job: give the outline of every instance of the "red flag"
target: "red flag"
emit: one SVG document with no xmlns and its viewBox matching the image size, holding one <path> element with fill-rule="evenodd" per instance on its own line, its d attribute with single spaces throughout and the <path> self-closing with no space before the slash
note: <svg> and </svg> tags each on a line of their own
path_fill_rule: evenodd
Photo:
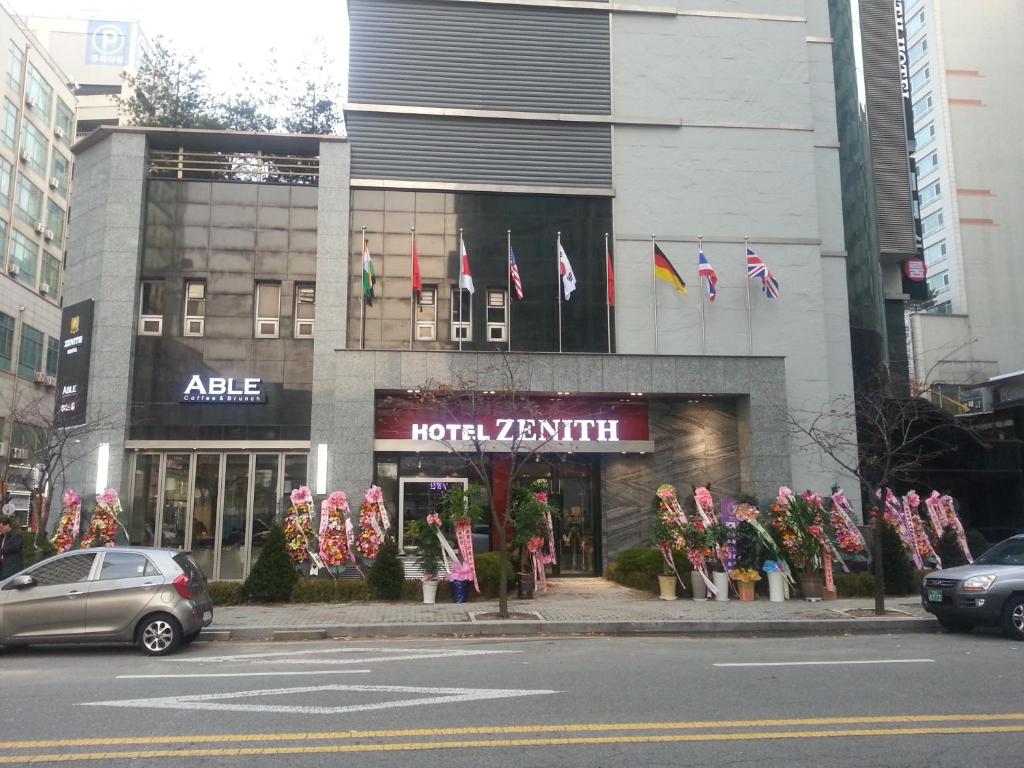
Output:
<svg viewBox="0 0 1024 768">
<path fill-rule="evenodd" d="M 610 252 L 606 252 L 607 270 L 607 284 L 608 298 L 607 296 L 608 305 L 614 307 L 615 305 L 615 288 L 614 275 Z"/>
<path fill-rule="evenodd" d="M 422 291 L 422 284 L 419 261 L 415 241 L 414 239 L 412 246 L 412 288 L 414 296 L 418 299 Z"/>
</svg>

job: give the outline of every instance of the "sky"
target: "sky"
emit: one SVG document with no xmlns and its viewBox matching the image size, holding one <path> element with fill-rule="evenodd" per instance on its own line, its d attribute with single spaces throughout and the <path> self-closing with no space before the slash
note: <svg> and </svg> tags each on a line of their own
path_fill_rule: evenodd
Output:
<svg viewBox="0 0 1024 768">
<path fill-rule="evenodd" d="M 206 68 L 211 85 L 219 91 L 230 91 L 240 63 L 257 67 L 265 60 L 268 49 L 275 48 L 283 71 L 287 71 L 308 51 L 314 38 L 320 38 L 338 65 L 337 81 L 346 84 L 348 26 L 345 0 L 290 0 L 286 3 L 252 0 L 243 3 L 219 0 L 107 0 L 8 0 L 8 4 L 20 15 L 49 16 L 138 21 L 148 40 L 161 35 L 171 40 L 176 48 L 194 53 Z"/>
</svg>

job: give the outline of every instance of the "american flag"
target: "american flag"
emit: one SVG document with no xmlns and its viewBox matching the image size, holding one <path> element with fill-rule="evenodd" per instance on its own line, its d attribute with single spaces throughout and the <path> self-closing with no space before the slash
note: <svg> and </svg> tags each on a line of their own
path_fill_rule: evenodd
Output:
<svg viewBox="0 0 1024 768">
<path fill-rule="evenodd" d="M 699 252 L 699 277 L 703 283 L 706 279 L 706 284 L 709 301 L 714 302 L 717 295 L 717 282 L 718 278 L 716 270 L 709 264 L 702 249 Z"/>
<path fill-rule="evenodd" d="M 768 299 L 776 299 L 779 295 L 779 284 L 778 280 L 761 259 L 753 250 L 748 247 L 746 251 L 747 257 L 747 265 L 748 279 L 760 279 L 763 292 Z"/>
<path fill-rule="evenodd" d="M 517 263 L 514 252 L 510 245 L 509 250 L 509 260 L 510 276 L 515 296 L 518 300 L 522 300 L 524 296 L 523 288 Z"/>
</svg>

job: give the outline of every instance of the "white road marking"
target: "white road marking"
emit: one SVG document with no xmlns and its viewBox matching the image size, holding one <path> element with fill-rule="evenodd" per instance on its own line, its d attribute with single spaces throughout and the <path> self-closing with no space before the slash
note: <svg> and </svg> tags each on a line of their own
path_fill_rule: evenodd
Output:
<svg viewBox="0 0 1024 768">
<path fill-rule="evenodd" d="M 935 659 L 881 659 L 879 660 L 849 660 L 815 661 L 771 662 L 749 662 L 713 663 L 714 667 L 763 667 L 796 666 L 835 665 L 866 664 L 889 664 L 912 663 L 934 663 Z"/>
<path fill-rule="evenodd" d="M 449 688 L 409 686 L 370 685 L 327 685 L 320 686 L 254 690 L 237 692 L 185 695 L 125 700 L 86 702 L 80 705 L 89 706 L 171 709 L 265 713 L 313 714 L 333 715 L 345 713 L 438 705 L 559 693 L 553 690 Z M 353 693 L 362 692 L 393 694 L 398 693 L 427 694 L 419 697 L 390 701 L 338 706 L 300 706 L 226 703 L 233 699 L 287 695 L 317 694 L 323 692 Z"/>
<path fill-rule="evenodd" d="M 281 658 L 314 655 L 318 654 L 357 653 L 367 652 L 389 654 L 414 654 L 418 657 L 424 654 L 451 656 L 480 655 L 523 653 L 519 650 L 483 650 L 469 649 L 403 648 L 359 647 L 341 647 L 339 648 L 322 648 L 293 651 L 271 651 L 259 653 L 197 657 L 170 657 L 161 659 L 166 662 L 210 663 L 256 661 L 265 661 Z"/>
<path fill-rule="evenodd" d="M 305 671 L 279 671 L 232 673 L 205 673 L 183 674 L 154 674 L 120 675 L 114 679 L 171 679 L 194 678 L 221 678 L 267 676 L 288 676 L 354 674 L 371 673 L 370 669 L 360 669 L 356 670 L 327 670 Z"/>
<path fill-rule="evenodd" d="M 365 657 L 345 659 L 296 659 L 264 660 L 254 661 L 258 664 L 289 664 L 293 665 L 302 664 L 333 665 L 364 664 L 375 662 L 387 662 L 405 660 L 414 660 L 438 658 L 449 658 L 453 656 L 464 656 L 487 655 L 495 653 L 504 653 L 500 651 L 467 651 L 458 652 L 444 651 L 433 653 L 414 653 L 406 655 L 370 657 Z"/>
</svg>

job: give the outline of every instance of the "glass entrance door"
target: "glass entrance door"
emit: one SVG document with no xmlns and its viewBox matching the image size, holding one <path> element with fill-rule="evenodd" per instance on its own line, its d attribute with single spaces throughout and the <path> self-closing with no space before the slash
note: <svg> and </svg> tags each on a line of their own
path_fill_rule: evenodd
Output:
<svg viewBox="0 0 1024 768">
<path fill-rule="evenodd" d="M 399 547 L 404 547 L 404 529 L 407 522 L 424 520 L 430 514 L 436 512 L 445 493 L 452 487 L 460 487 L 464 489 L 468 487 L 468 478 L 439 477 L 435 478 L 404 478 L 400 479 L 399 500 L 399 520 L 398 525 Z M 477 544 L 474 540 L 474 552 Z"/>
</svg>

